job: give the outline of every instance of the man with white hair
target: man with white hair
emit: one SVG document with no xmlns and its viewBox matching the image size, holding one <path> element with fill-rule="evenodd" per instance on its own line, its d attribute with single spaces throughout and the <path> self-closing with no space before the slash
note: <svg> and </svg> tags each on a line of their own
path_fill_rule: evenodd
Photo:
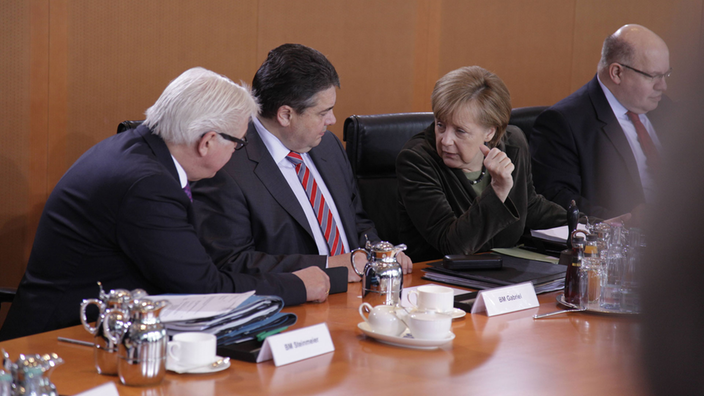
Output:
<svg viewBox="0 0 704 396">
<path fill-rule="evenodd" d="M 658 117 L 662 117 L 663 111 L 657 108 L 667 88 L 666 80 L 671 74 L 668 46 L 657 34 L 640 25 L 625 25 L 605 39 L 596 76 L 581 88 L 545 111 L 537 119 L 530 137 L 535 189 L 547 198 L 565 207 L 574 199 L 582 212 L 592 216 L 607 218 L 631 212 L 635 221 L 645 205 L 654 201 L 656 193 L 655 175 L 660 167 L 660 139 L 665 128 Z"/>
<path fill-rule="evenodd" d="M 41 217 L 27 269 L 0 335 L 0 340 L 23 336 L 78 324 L 81 299 L 97 297 L 99 280 L 106 290 L 143 288 L 150 294 L 240 292 L 255 290 L 260 294 L 281 295 L 287 304 L 300 304 L 291 286 L 303 284 L 314 298 L 323 298 L 328 290 L 327 277 L 319 268 L 304 269 L 295 273 L 250 275 L 240 273 L 227 265 L 216 267 L 199 241 L 193 223 L 192 199 L 188 182 L 211 177 L 229 160 L 235 150 L 246 145 L 245 134 L 250 118 L 258 112 L 258 105 L 248 90 L 213 72 L 200 68 L 194 68 L 185 72 L 169 84 L 154 105 L 147 110 L 145 124 L 103 140 L 82 155 L 61 179 L 48 199 Z"/>
</svg>

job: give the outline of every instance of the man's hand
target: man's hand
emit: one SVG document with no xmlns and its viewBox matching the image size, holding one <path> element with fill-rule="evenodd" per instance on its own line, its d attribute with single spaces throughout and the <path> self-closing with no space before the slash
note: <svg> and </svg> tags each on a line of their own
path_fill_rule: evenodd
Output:
<svg viewBox="0 0 704 396">
<path fill-rule="evenodd" d="M 640 204 L 633 208 L 631 212 L 606 220 L 604 221 L 609 224 L 614 223 L 621 223 L 628 227 L 640 227 L 644 224 L 650 208 L 647 204 Z"/>
<path fill-rule="evenodd" d="M 649 215 L 650 209 L 651 207 L 644 203 L 637 206 L 630 212 L 631 216 L 629 219 L 624 220 L 627 226 L 632 227 L 640 227 L 644 224 L 646 219 Z"/>
<path fill-rule="evenodd" d="M 401 266 L 403 270 L 403 274 L 407 274 L 412 273 L 413 265 L 412 261 L 409 256 L 408 256 L 403 252 L 399 252 L 396 257 L 396 258 L 398 262 Z"/>
<path fill-rule="evenodd" d="M 312 266 L 293 272 L 293 274 L 299 277 L 304 283 L 306 290 L 306 297 L 308 302 L 324 302 L 328 296 L 330 288 L 330 281 L 328 275 L 318 267 Z"/>
<path fill-rule="evenodd" d="M 604 220 L 604 223 L 606 223 L 610 225 L 613 224 L 625 224 L 629 223 L 632 217 L 632 213 L 627 213 L 607 220 Z"/>
<path fill-rule="evenodd" d="M 351 253 L 341 254 L 343 255 L 331 256 L 328 257 L 328 267 L 330 268 L 343 266 L 348 268 L 348 281 L 349 283 L 362 281 L 360 277 L 355 271 L 350 260 Z M 356 266 L 360 273 L 363 272 L 366 261 L 366 254 L 363 252 L 356 252 L 354 260 Z"/>
<path fill-rule="evenodd" d="M 513 180 L 511 175 L 515 167 L 509 157 L 503 152 L 497 148 L 489 149 L 486 145 L 481 145 L 480 150 L 485 157 L 484 161 L 484 165 L 491 178 L 491 186 L 496 194 L 503 203 L 506 199 L 513 185 Z"/>
<path fill-rule="evenodd" d="M 328 268 L 343 266 L 348 267 L 348 282 L 359 282 L 361 279 L 354 270 L 351 263 L 350 258 L 351 253 L 341 255 L 328 257 Z M 396 257 L 398 262 L 402 268 L 404 274 L 412 273 L 412 260 L 403 252 L 399 252 Z M 354 263 L 360 273 L 363 273 L 368 258 L 364 252 L 359 251 L 355 253 Z"/>
</svg>

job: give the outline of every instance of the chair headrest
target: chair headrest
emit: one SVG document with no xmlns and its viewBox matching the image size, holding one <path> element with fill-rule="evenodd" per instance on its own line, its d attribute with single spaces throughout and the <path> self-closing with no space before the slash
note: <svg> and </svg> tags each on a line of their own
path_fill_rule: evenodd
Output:
<svg viewBox="0 0 704 396">
<path fill-rule="evenodd" d="M 127 120 L 120 123 L 117 128 L 117 133 L 119 133 L 123 132 L 127 130 L 134 129 L 141 125 L 144 121 L 145 120 Z"/>
<path fill-rule="evenodd" d="M 422 113 L 403 113 L 359 116 L 355 115 L 348 117 L 345 122 L 343 136 L 347 143 L 346 148 L 353 170 L 358 177 L 372 176 L 379 177 L 395 177 L 395 166 L 396 158 L 401 149 L 410 138 L 430 125 L 434 119 L 433 113 L 429 112 Z"/>
<path fill-rule="evenodd" d="M 519 127 L 524 133 L 528 141 L 530 141 L 530 135 L 536 119 L 548 106 L 534 106 L 530 107 L 512 108 L 509 124 Z"/>
</svg>

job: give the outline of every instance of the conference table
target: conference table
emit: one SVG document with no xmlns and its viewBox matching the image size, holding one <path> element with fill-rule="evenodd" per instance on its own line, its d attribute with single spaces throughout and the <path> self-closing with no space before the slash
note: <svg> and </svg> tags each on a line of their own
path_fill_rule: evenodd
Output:
<svg viewBox="0 0 704 396">
<path fill-rule="evenodd" d="M 298 321 L 292 330 L 326 322 L 335 347 L 334 352 L 278 367 L 271 360 L 257 364 L 233 360 L 228 369 L 212 374 L 177 374 L 168 372 L 163 382 L 157 387 L 132 387 L 120 385 L 118 377 L 99 375 L 94 368 L 92 348 L 58 341 L 58 336 L 90 341 L 92 337 L 80 326 L 53 331 L 0 343 L 14 361 L 20 353 L 30 354 L 55 352 L 66 361 L 50 376 L 60 395 L 73 395 L 111 381 L 116 383 L 120 395 L 177 395 L 282 394 L 293 395 L 306 394 L 357 395 L 391 393 L 398 395 L 452 395 L 456 394 L 497 395 L 640 395 L 648 394 L 639 363 L 640 324 L 635 316 L 607 315 L 587 312 L 564 314 L 538 320 L 532 316 L 562 309 L 556 302 L 557 292 L 539 295 L 540 307 L 491 317 L 485 313 L 469 314 L 453 321 L 452 330 L 456 336 L 453 341 L 434 350 L 411 349 L 384 344 L 366 336 L 358 329 L 361 283 L 351 283 L 346 293 L 331 295 L 325 303 L 311 303 L 283 309 L 298 315 Z M 414 265 L 413 273 L 404 276 L 404 287 L 432 283 L 422 279 L 424 263 Z"/>
</svg>

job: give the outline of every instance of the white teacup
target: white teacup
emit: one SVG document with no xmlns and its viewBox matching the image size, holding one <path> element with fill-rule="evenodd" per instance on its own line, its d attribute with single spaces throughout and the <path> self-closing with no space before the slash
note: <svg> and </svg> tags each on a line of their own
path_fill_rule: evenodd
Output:
<svg viewBox="0 0 704 396">
<path fill-rule="evenodd" d="M 192 332 L 175 334 L 172 341 L 168 342 L 167 349 L 167 355 L 169 360 L 173 363 L 183 367 L 195 367 L 207 365 L 216 361 L 216 353 L 217 343 L 216 336 L 212 334 Z"/>
<path fill-rule="evenodd" d="M 436 285 L 425 285 L 409 291 L 407 295 L 407 300 L 412 307 L 420 311 L 427 311 L 450 312 L 454 309 L 454 292 L 452 288 Z M 412 296 L 415 296 L 415 302 L 413 301 Z"/>
<path fill-rule="evenodd" d="M 396 316 L 395 307 L 384 305 L 380 305 L 373 307 L 368 303 L 366 302 L 360 305 L 359 310 L 360 315 L 374 332 L 386 335 L 398 336 L 404 332 L 407 326 Z M 368 317 L 365 316 L 365 307 L 369 313 Z"/>
<path fill-rule="evenodd" d="M 418 311 L 408 315 L 406 322 L 412 335 L 416 339 L 428 339 L 433 340 L 446 338 L 450 332 L 452 320 L 452 316 L 450 314 L 432 311 Z"/>
</svg>

